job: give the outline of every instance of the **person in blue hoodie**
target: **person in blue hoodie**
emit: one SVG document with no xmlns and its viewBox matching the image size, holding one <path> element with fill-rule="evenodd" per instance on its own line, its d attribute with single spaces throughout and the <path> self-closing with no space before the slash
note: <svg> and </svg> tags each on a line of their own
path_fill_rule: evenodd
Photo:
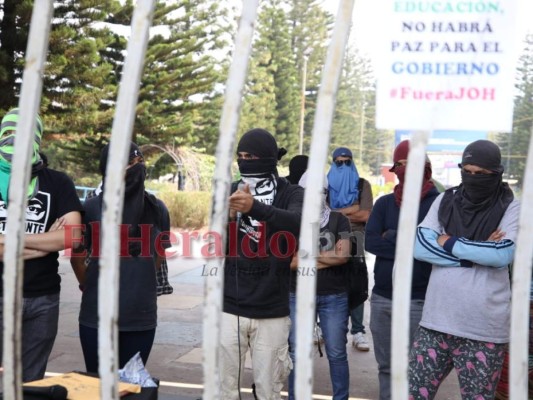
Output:
<svg viewBox="0 0 533 400">
<path fill-rule="evenodd" d="M 376 255 L 374 270 L 374 285 L 370 300 L 371 307 L 370 320 L 370 327 L 373 338 L 375 358 L 378 364 L 379 392 L 379 400 L 387 400 L 391 398 L 390 372 L 391 368 L 391 341 L 393 274 L 400 209 L 402 202 L 405 174 L 410 141 L 402 141 L 395 149 L 393 159 L 394 163 L 390 171 L 395 173 L 399 182 L 395 187 L 393 193 L 381 197 L 376 201 L 366 226 L 365 247 L 367 251 Z M 412 338 L 420 320 L 431 269 L 430 263 L 414 260 L 410 315 L 410 337 Z M 431 163 L 426 158 L 418 219 L 419 223 L 423 220 L 439 193 L 432 183 L 432 172 Z"/>
<path fill-rule="evenodd" d="M 373 206 L 373 199 L 371 185 L 366 179 L 360 177 L 351 152 L 347 147 L 340 147 L 333 150 L 331 167 L 328 173 L 328 197 L 329 205 L 333 210 L 341 213 L 349 219 L 352 232 L 352 255 L 354 264 L 363 274 L 364 278 L 355 290 L 362 290 L 358 293 L 354 293 L 354 288 L 350 287 L 348 296 L 351 324 L 352 346 L 359 351 L 370 351 L 363 322 L 364 318 L 364 303 L 368 295 L 367 272 L 366 260 L 364 252 L 364 238 L 365 226 Z"/>
</svg>

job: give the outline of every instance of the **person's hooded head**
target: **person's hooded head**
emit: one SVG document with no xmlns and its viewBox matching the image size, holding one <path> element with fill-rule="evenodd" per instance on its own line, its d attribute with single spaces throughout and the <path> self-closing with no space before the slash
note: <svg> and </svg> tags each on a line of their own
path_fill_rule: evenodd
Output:
<svg viewBox="0 0 533 400">
<path fill-rule="evenodd" d="M 309 159 L 307 155 L 297 155 L 292 158 L 289 163 L 289 174 L 286 178 L 293 184 L 298 184 L 302 176 L 307 169 L 308 163 L 308 159 Z"/>
<path fill-rule="evenodd" d="M 353 159 L 352 153 L 347 147 L 339 147 L 332 152 L 332 162 L 327 176 L 328 182 L 329 203 L 332 209 L 338 209 L 350 206 L 359 201 L 359 192 L 358 188 L 359 180 L 359 175 Z"/>
<path fill-rule="evenodd" d="M 264 129 L 257 128 L 249 131 L 244 134 L 239 141 L 237 148 L 238 164 L 242 182 L 248 185 L 250 192 L 255 199 L 266 204 L 272 204 L 277 191 L 277 180 L 278 176 L 277 163 L 286 152 L 284 148 L 279 149 L 274 136 Z"/>
<path fill-rule="evenodd" d="M 144 161 L 143 155 L 136 143 L 131 142 L 130 147 L 128 161 L 128 165 L 125 172 L 125 188 L 122 219 L 122 224 L 128 226 L 129 237 L 140 237 L 140 230 L 139 225 L 144 224 L 158 224 L 159 218 L 159 213 L 156 199 L 146 193 L 145 188 L 146 169 Z M 99 167 L 103 182 L 102 189 L 104 193 L 107 188 L 106 179 L 106 168 L 109 156 L 112 156 L 109 152 L 110 145 L 108 143 L 101 151 Z M 135 241 L 131 241 L 127 244 L 128 248 L 128 254 L 132 256 L 138 256 L 141 251 L 141 243 Z M 103 200 L 103 192 L 97 195 Z M 120 246 L 125 246 L 122 242 Z"/>
<path fill-rule="evenodd" d="M 258 178 L 273 175 L 278 176 L 277 167 L 278 162 L 287 151 L 283 148 L 279 149 L 276 140 L 272 134 L 265 129 L 255 128 L 245 133 L 239 141 L 237 148 L 238 164 L 240 173 L 242 177 Z"/>
<path fill-rule="evenodd" d="M 397 145 L 394 151 L 393 158 L 393 167 L 389 169 L 390 172 L 394 172 L 398 179 L 399 183 L 394 189 L 395 201 L 398 206 L 400 206 L 402 201 L 403 191 L 405 179 L 405 175 L 409 150 L 409 140 L 404 140 Z M 421 198 L 423 199 L 426 195 L 434 186 L 432 180 L 432 169 L 431 162 L 426 154 L 426 161 L 424 167 L 424 172 L 422 185 Z"/>
<path fill-rule="evenodd" d="M 507 208 L 514 198 L 514 194 L 507 184 L 502 181 L 502 177 L 504 169 L 501 163 L 501 155 L 499 147 L 491 141 L 485 140 L 478 140 L 468 145 L 464 150 L 460 164 L 462 181 L 461 185 L 447 190 L 442 198 L 438 213 L 439 223 L 446 229 L 446 233 L 453 236 L 463 237 L 470 240 L 487 241 L 493 232 L 498 228 Z"/>
<path fill-rule="evenodd" d="M 140 191 L 144 192 L 144 184 L 146 176 L 146 169 L 143 155 L 138 145 L 131 141 L 128 159 L 128 166 L 126 167 L 125 190 L 125 194 L 129 195 L 135 192 Z M 99 169 L 105 186 L 106 170 L 109 154 L 110 143 L 104 146 L 101 152 L 99 165 Z"/>
<path fill-rule="evenodd" d="M 0 195 L 5 203 L 7 203 L 8 197 L 9 183 L 15 143 L 15 139 L 19 122 L 19 108 L 14 108 L 5 114 L 1 122 L 0 129 Z M 43 124 L 41 119 L 37 114 L 32 147 L 31 160 L 32 175 L 27 192 L 28 199 L 35 197 L 39 189 L 37 172 L 44 168 L 44 166 L 39 153 L 43 131 Z"/>
<path fill-rule="evenodd" d="M 468 199 L 474 203 L 480 203 L 497 194 L 498 188 L 502 183 L 502 177 L 504 168 L 501 162 L 501 153 L 499 147 L 489 140 L 478 140 L 468 145 L 463 152 L 462 161 L 459 165 L 461 169 L 462 186 Z"/>
</svg>

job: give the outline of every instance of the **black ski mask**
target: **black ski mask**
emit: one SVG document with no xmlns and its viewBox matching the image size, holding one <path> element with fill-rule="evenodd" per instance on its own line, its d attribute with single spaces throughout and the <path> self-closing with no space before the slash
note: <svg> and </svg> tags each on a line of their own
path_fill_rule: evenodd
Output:
<svg viewBox="0 0 533 400">
<path fill-rule="evenodd" d="M 142 192 L 145 189 L 144 184 L 146 177 L 146 166 L 142 163 L 138 163 L 126 169 L 125 184 L 125 193 L 127 196 L 133 194 L 142 188 Z"/>
<path fill-rule="evenodd" d="M 484 202 L 498 193 L 498 189 L 502 182 L 503 167 L 501 164 L 501 155 L 500 150 L 497 145 L 487 140 L 478 140 L 468 145 L 463 152 L 462 162 L 459 166 L 462 168 L 466 165 L 474 165 L 493 172 L 492 174 L 469 174 L 462 169 L 461 173 L 463 190 L 466 196 L 472 203 L 476 204 Z"/>
<path fill-rule="evenodd" d="M 129 225 L 129 237 L 140 237 L 140 224 L 155 224 L 159 217 L 158 207 L 155 198 L 148 195 L 145 191 L 146 168 L 143 162 L 139 162 L 127 168 L 125 176 L 125 188 L 122 219 L 122 224 Z M 103 148 L 100 159 L 100 169 L 103 179 L 103 191 L 106 191 L 106 186 L 105 177 L 107 161 L 109 154 L 109 144 Z M 133 141 L 130 145 L 129 160 L 130 165 L 136 157 L 144 157 L 138 146 Z M 131 241 L 128 246 L 130 256 L 138 256 L 141 251 L 141 246 L 139 242 Z M 103 200 L 103 192 L 99 197 Z"/>
<path fill-rule="evenodd" d="M 486 241 L 497 228 L 509 204 L 513 201 L 514 195 L 508 184 L 502 182 L 503 167 L 501 163 L 501 155 L 499 147 L 495 144 L 487 140 L 479 140 L 468 145 L 465 149 L 460 167 L 467 165 L 474 165 L 493 172 L 489 174 L 470 174 L 461 170 L 462 185 L 446 190 L 439 209 L 439 221 L 445 229 L 446 233 L 450 235 L 464 237 L 471 240 Z"/>
<path fill-rule="evenodd" d="M 272 174 L 278 177 L 277 168 L 277 163 L 286 152 L 284 148 L 279 149 L 275 139 L 268 131 L 258 128 L 246 132 L 241 138 L 237 147 L 237 153 L 242 152 L 247 152 L 259 158 L 255 159 L 238 159 L 239 170 L 242 176 L 257 177 L 268 176 Z"/>
<path fill-rule="evenodd" d="M 463 190 L 467 198 L 474 204 L 478 204 L 488 200 L 497 192 L 502 182 L 502 173 L 494 173 L 489 175 L 485 174 L 469 174 L 462 171 L 461 174 Z"/>
</svg>

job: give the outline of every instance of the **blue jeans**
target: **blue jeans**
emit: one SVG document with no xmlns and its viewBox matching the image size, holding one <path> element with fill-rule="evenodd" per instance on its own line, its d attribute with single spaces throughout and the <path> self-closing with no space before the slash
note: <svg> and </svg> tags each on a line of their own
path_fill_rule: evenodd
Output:
<svg viewBox="0 0 533 400">
<path fill-rule="evenodd" d="M 346 293 L 316 296 L 316 310 L 320 320 L 320 325 L 325 343 L 325 347 L 330 369 L 330 375 L 333 391 L 333 400 L 346 400 L 349 396 L 349 369 L 346 350 L 349 312 L 348 305 L 348 299 Z M 295 361 L 296 319 L 296 297 L 294 293 L 290 293 L 290 317 L 292 322 L 289 337 L 289 353 L 294 365 Z M 289 376 L 289 399 L 294 400 L 294 367 Z"/>
<path fill-rule="evenodd" d="M 363 303 L 358 306 L 350 311 L 351 327 L 350 333 L 353 335 L 360 332 L 364 334 L 366 333 L 365 328 L 363 324 L 364 312 L 364 303 Z"/>
<path fill-rule="evenodd" d="M 48 359 L 53 347 L 58 328 L 59 306 L 59 293 L 30 298 L 23 298 L 22 323 L 22 378 L 23 382 L 27 382 L 42 379 L 45 373 Z M 3 354 L 3 299 L 0 297 L 0 324 L 2 325 L 0 331 L 0 360 L 2 360 Z"/>
<path fill-rule="evenodd" d="M 371 307 L 370 320 L 370 329 L 372 333 L 375 357 L 378 365 L 379 395 L 380 400 L 391 400 L 391 340 L 392 318 L 392 300 L 372 293 L 370 300 Z M 424 300 L 416 299 L 412 299 L 410 307 L 410 346 L 413 341 L 414 335 L 419 325 L 423 310 Z"/>
</svg>

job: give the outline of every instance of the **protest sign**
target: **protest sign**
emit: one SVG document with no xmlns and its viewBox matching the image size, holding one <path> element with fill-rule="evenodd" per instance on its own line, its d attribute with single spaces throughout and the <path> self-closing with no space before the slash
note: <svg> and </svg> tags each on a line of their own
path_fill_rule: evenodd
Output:
<svg viewBox="0 0 533 400">
<path fill-rule="evenodd" d="M 520 42 L 516 26 L 517 0 L 497 1 L 484 0 L 464 1 L 421 1 L 387 0 L 383 3 L 383 35 L 379 45 L 383 49 L 377 63 L 377 97 L 376 126 L 381 129 L 450 130 L 464 130 L 511 131 L 512 121 L 515 76 L 517 61 L 517 49 Z"/>
</svg>

